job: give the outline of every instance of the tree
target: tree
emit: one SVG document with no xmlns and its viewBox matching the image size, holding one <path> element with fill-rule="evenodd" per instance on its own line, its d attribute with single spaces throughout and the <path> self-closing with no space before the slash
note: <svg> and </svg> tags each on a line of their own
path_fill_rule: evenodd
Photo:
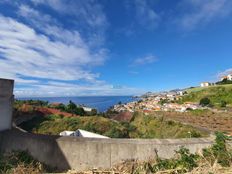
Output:
<svg viewBox="0 0 232 174">
<path fill-rule="evenodd" d="M 77 107 L 75 103 L 73 103 L 70 99 L 69 103 L 66 108 L 66 111 L 73 114 L 75 113 Z"/>
<path fill-rule="evenodd" d="M 75 112 L 74 113 L 78 115 L 83 116 L 85 115 L 85 112 L 83 108 L 81 107 L 76 107 Z"/>
<path fill-rule="evenodd" d="M 204 107 L 205 106 L 209 106 L 211 103 L 210 99 L 206 97 L 204 99 L 203 97 L 200 101 L 200 105 Z"/>
<path fill-rule="evenodd" d="M 228 78 L 224 78 L 222 81 L 216 82 L 216 84 L 221 85 L 228 84 L 232 84 L 232 81 L 227 79 Z"/>
<path fill-rule="evenodd" d="M 164 105 L 166 103 L 168 103 L 168 99 L 160 99 L 159 103 L 158 101 L 159 104 Z"/>
</svg>

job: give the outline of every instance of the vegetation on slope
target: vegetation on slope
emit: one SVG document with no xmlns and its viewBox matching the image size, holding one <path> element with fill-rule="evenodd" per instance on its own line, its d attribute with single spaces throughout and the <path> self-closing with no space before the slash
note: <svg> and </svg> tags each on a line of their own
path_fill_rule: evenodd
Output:
<svg viewBox="0 0 232 174">
<path fill-rule="evenodd" d="M 70 100 L 68 104 L 66 105 L 61 103 L 57 103 L 57 105 L 49 104 L 49 102 L 48 101 L 36 100 L 17 100 L 14 102 L 14 106 L 15 110 L 20 111 L 31 111 L 31 112 L 35 110 L 35 108 L 51 108 L 56 109 L 62 112 L 65 112 L 77 115 L 83 116 L 87 115 L 91 116 L 93 115 L 97 115 L 97 111 L 96 109 L 92 109 L 92 110 L 88 112 L 84 111 L 83 106 L 76 105 L 75 103 Z"/>
<path fill-rule="evenodd" d="M 213 106 L 225 106 L 225 104 L 230 105 L 232 104 L 232 85 L 219 85 L 217 86 L 213 86 L 201 88 L 197 88 L 189 89 L 188 92 L 189 94 L 185 96 L 184 95 L 181 101 L 182 102 L 196 102 L 200 103 L 200 101 L 204 98 L 208 98 Z"/>
<path fill-rule="evenodd" d="M 78 129 L 81 129 L 93 132 L 111 137 L 127 137 L 127 133 L 125 127 L 123 126 L 119 123 L 103 117 L 94 116 L 73 117 L 66 117 L 55 115 L 51 115 L 47 116 L 41 117 L 36 117 L 29 121 L 21 124 L 20 127 L 26 130 L 34 133 L 45 134 L 56 135 L 65 130 L 74 131 Z"/>
<path fill-rule="evenodd" d="M 145 115 L 141 113 L 134 113 L 134 118 L 130 124 L 136 128 L 135 130 L 130 132 L 130 137 L 135 138 L 179 138 L 200 137 L 205 136 L 208 134 L 206 133 L 198 130 L 190 126 L 184 125 L 180 123 L 172 121 L 167 121 L 162 118 L 164 117 L 157 118 L 156 116 L 158 115 Z"/>
<path fill-rule="evenodd" d="M 56 135 L 65 130 L 73 131 L 78 129 L 82 129 L 114 138 L 180 138 L 199 137 L 207 135 L 203 132 L 199 131 L 192 127 L 171 121 L 166 121 L 150 116 L 146 116 L 141 113 L 135 113 L 133 118 L 131 122 L 120 122 L 99 116 L 75 117 L 66 117 L 54 115 L 51 115 L 43 117 L 36 117 L 29 121 L 21 124 L 20 127 L 30 132 L 42 134 L 49 134 Z"/>
</svg>

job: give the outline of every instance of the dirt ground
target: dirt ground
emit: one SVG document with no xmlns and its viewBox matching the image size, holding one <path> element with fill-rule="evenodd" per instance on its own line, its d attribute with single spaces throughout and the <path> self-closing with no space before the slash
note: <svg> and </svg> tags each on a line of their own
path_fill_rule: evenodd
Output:
<svg viewBox="0 0 232 174">
<path fill-rule="evenodd" d="M 160 116 L 168 120 L 172 120 L 191 125 L 197 127 L 212 131 L 212 132 L 217 131 L 225 132 L 230 135 L 232 135 L 232 112 L 208 112 L 199 114 L 195 114 L 190 112 L 183 113 L 177 112 L 159 112 L 161 113 L 156 114 L 158 113 L 154 114 Z"/>
<path fill-rule="evenodd" d="M 131 164 L 126 164 L 124 163 L 116 167 L 109 170 L 93 170 L 82 172 L 78 172 L 74 170 L 71 170 L 66 173 L 67 174 L 152 174 L 152 172 L 148 171 L 139 171 L 139 173 L 135 173 L 137 172 L 132 169 L 139 166 L 134 166 Z M 195 168 L 191 171 L 186 173 L 187 174 L 232 174 L 232 167 L 224 168 L 217 164 L 216 163 L 212 166 L 211 166 L 207 163 L 204 162 L 197 167 Z M 156 172 L 156 174 L 174 174 L 179 172 L 176 172 L 180 169 L 172 169 L 174 170 L 170 170 L 160 171 Z"/>
</svg>

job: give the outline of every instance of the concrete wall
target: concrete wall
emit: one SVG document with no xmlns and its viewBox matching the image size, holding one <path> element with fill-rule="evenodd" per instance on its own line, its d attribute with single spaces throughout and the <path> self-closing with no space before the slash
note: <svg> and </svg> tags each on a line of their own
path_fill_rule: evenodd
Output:
<svg viewBox="0 0 232 174">
<path fill-rule="evenodd" d="M 14 98 L 13 95 L 13 90 L 14 82 L 13 80 L 1 79 L 0 80 L 0 131 L 5 130 L 11 129 L 12 121 L 12 107 Z"/>
<path fill-rule="evenodd" d="M 174 156 L 174 151 L 179 149 L 182 146 L 189 148 L 192 153 L 198 152 L 203 148 L 210 146 L 213 142 L 211 139 L 204 138 L 194 139 L 145 139 L 96 139 L 69 137 L 65 137 L 42 135 L 38 135 L 21 132 L 17 130 L 11 130 L 11 131 L 0 132 L 0 150 L 3 152 L 8 152 L 14 150 L 27 150 L 33 156 L 40 161 L 53 167 L 56 167 L 61 170 L 70 168 L 80 170 L 103 167 L 104 168 L 109 168 L 125 160 L 129 159 L 146 160 L 155 156 L 155 150 L 157 150 L 160 158 L 170 158 Z"/>
</svg>

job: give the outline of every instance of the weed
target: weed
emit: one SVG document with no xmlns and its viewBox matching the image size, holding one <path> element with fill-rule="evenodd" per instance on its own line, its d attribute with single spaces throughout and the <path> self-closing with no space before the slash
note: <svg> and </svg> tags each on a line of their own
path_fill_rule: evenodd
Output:
<svg viewBox="0 0 232 174">
<path fill-rule="evenodd" d="M 211 165 L 215 162 L 217 161 L 220 165 L 224 167 L 228 167 L 231 166 L 232 160 L 232 152 L 228 150 L 226 143 L 226 141 L 228 138 L 228 137 L 224 135 L 224 134 L 220 132 L 216 132 L 216 136 L 215 143 L 211 148 L 203 149 L 203 156 L 209 161 Z"/>
</svg>

